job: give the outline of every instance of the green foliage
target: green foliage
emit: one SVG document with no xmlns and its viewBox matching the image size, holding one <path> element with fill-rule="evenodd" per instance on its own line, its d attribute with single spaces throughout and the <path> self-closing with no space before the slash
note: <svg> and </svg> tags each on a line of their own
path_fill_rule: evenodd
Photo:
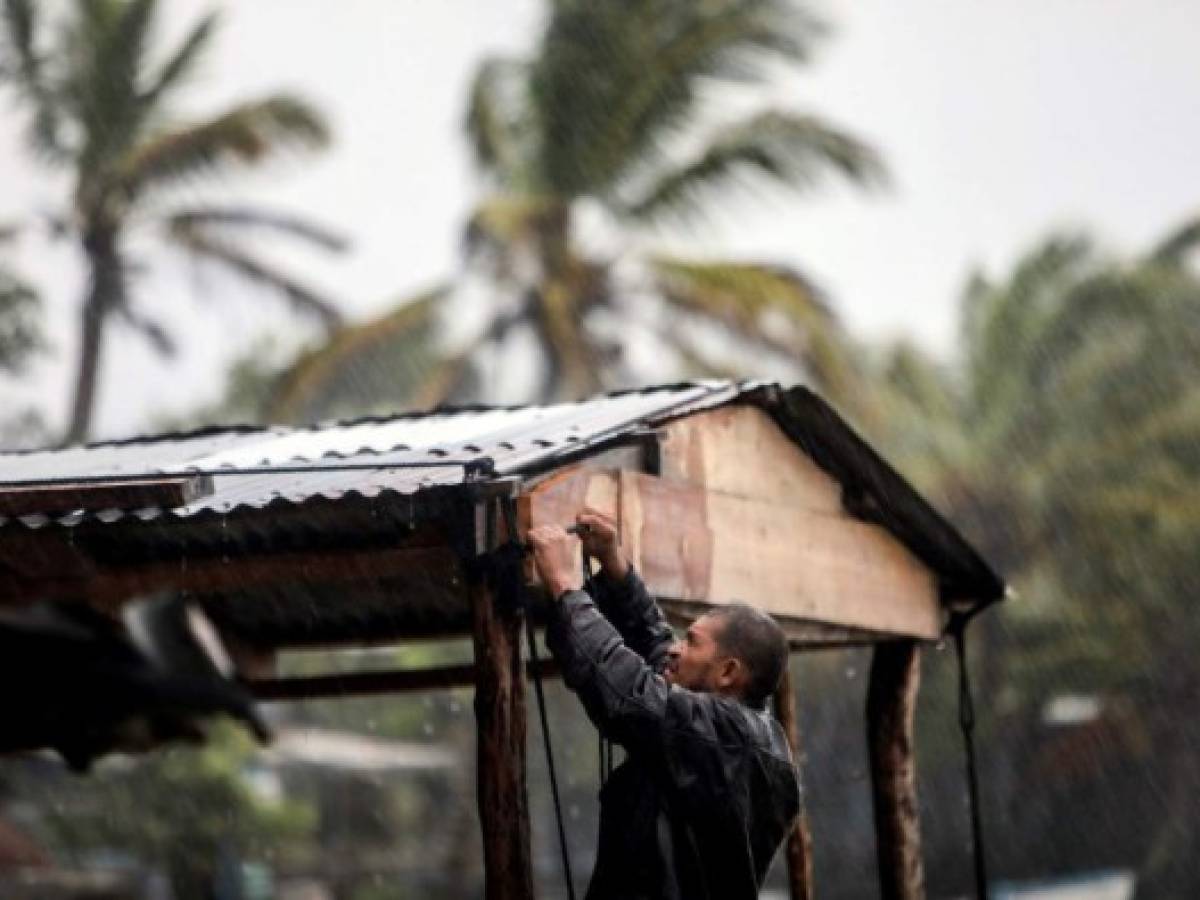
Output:
<svg viewBox="0 0 1200 900">
<path fill-rule="evenodd" d="M 1151 896 L 1190 896 L 1200 886 L 1181 860 L 1183 823 L 1194 820 L 1200 774 L 1190 762 L 1199 733 L 1170 712 L 1190 706 L 1200 686 L 1194 651 L 1200 632 L 1190 608 L 1195 560 L 1200 553 L 1200 310 L 1200 280 L 1188 259 L 1200 229 L 1189 223 L 1141 259 L 1113 260 L 1082 235 L 1056 235 L 1029 251 L 1005 280 L 972 279 L 963 299 L 964 342 L 960 369 L 944 373 L 910 348 L 897 348 L 882 367 L 883 383 L 894 403 L 882 443 L 905 469 L 909 460 L 938 460 L 912 470 L 1011 580 L 1018 598 L 982 621 L 981 695 L 991 701 L 982 727 L 1004 747 L 1016 729 L 1036 730 L 1044 704 L 1062 693 L 1098 693 L 1105 718 L 1127 747 L 1155 746 L 1157 768 L 1171 788 L 1157 816 L 1162 826 L 1147 844 L 1146 889 Z"/>
<path fill-rule="evenodd" d="M 145 865 L 160 867 L 168 873 L 177 897 L 209 897 L 222 854 L 270 860 L 284 842 L 301 840 L 311 833 L 315 824 L 313 809 L 294 801 L 269 802 L 252 793 L 243 775 L 253 751 L 251 739 L 231 725 L 222 724 L 213 729 L 208 742 L 201 748 L 175 747 L 135 761 L 115 760 L 102 765 L 88 777 L 70 776 L 43 781 L 40 787 L 26 787 L 26 791 L 44 790 L 40 806 L 47 814 L 46 828 L 51 844 L 71 858 L 105 850 L 131 854 Z"/>
</svg>

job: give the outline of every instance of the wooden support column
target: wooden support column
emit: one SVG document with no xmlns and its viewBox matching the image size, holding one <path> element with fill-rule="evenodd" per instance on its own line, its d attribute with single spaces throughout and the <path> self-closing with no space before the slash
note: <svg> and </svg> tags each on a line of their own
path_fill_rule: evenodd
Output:
<svg viewBox="0 0 1200 900">
<path fill-rule="evenodd" d="M 917 642 L 904 640 L 877 644 L 873 655 L 867 701 L 867 726 L 876 831 L 878 868 L 882 900 L 923 900 L 925 893 L 916 783 L 916 763 L 913 727 L 920 673 L 920 649 Z"/>
<path fill-rule="evenodd" d="M 795 822 L 786 842 L 785 851 L 791 900 L 811 900 L 813 895 L 812 842 L 811 831 L 803 795 L 802 794 L 800 809 Z M 789 668 L 785 668 L 782 680 L 774 696 L 776 715 L 784 731 L 799 770 L 802 754 L 796 708 L 796 698 Z"/>
<path fill-rule="evenodd" d="M 527 900 L 533 896 L 529 817 L 526 786 L 526 722 L 523 675 L 520 658 L 520 619 L 514 612 L 499 610 L 493 588 L 483 579 L 471 586 L 474 652 L 476 671 L 474 706 L 477 726 L 477 791 L 485 869 L 485 895 L 488 900 Z"/>
</svg>

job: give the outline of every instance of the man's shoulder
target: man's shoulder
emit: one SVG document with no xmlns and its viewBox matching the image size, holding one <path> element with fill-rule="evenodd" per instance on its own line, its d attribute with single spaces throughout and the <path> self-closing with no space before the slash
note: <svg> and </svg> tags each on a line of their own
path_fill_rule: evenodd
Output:
<svg viewBox="0 0 1200 900">
<path fill-rule="evenodd" d="M 736 699 L 715 693 L 692 691 L 672 685 L 668 699 L 668 706 L 674 724 L 685 725 L 711 740 L 724 746 L 741 747 L 774 755 L 782 755 L 787 759 L 787 745 L 781 727 L 768 710 L 752 708 Z"/>
</svg>

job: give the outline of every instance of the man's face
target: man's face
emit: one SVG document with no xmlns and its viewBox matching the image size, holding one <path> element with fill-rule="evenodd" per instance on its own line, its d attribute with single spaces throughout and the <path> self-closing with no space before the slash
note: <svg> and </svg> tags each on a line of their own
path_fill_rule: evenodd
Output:
<svg viewBox="0 0 1200 900">
<path fill-rule="evenodd" d="M 721 651 L 718 640 L 723 623 L 717 616 L 706 614 L 691 624 L 684 636 L 673 643 L 668 652 L 668 661 L 663 675 L 668 682 L 693 691 L 713 692 L 723 688 L 723 662 L 728 659 Z"/>
</svg>

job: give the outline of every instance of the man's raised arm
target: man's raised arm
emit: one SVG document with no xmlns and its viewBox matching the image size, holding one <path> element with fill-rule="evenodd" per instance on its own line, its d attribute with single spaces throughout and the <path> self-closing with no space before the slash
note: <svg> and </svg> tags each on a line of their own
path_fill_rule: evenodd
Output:
<svg viewBox="0 0 1200 900">
<path fill-rule="evenodd" d="M 706 707 L 690 691 L 672 691 L 666 680 L 652 668 L 648 659 L 630 647 L 585 591 L 581 591 L 582 576 L 574 560 L 574 539 L 558 526 L 541 526 L 530 531 L 528 538 L 541 579 L 555 598 L 547 631 L 547 644 L 562 667 L 564 681 L 580 698 L 588 714 L 601 733 L 631 751 L 657 756 L 663 751 L 668 734 L 678 730 L 699 731 L 715 742 Z M 654 638 L 651 653 L 665 659 L 668 645 Z M 643 633 L 644 629 L 636 627 L 633 633 Z M 636 578 L 631 569 L 625 576 Z"/>
<path fill-rule="evenodd" d="M 620 548 L 615 522 L 610 517 L 587 509 L 577 517 L 578 532 L 585 553 L 600 562 L 601 571 L 592 581 L 594 588 L 593 599 L 602 613 L 617 629 L 627 646 L 642 657 L 653 670 L 660 673 L 665 663 L 668 649 L 673 639 L 672 631 L 657 603 L 650 596 L 643 582 Z"/>
</svg>

